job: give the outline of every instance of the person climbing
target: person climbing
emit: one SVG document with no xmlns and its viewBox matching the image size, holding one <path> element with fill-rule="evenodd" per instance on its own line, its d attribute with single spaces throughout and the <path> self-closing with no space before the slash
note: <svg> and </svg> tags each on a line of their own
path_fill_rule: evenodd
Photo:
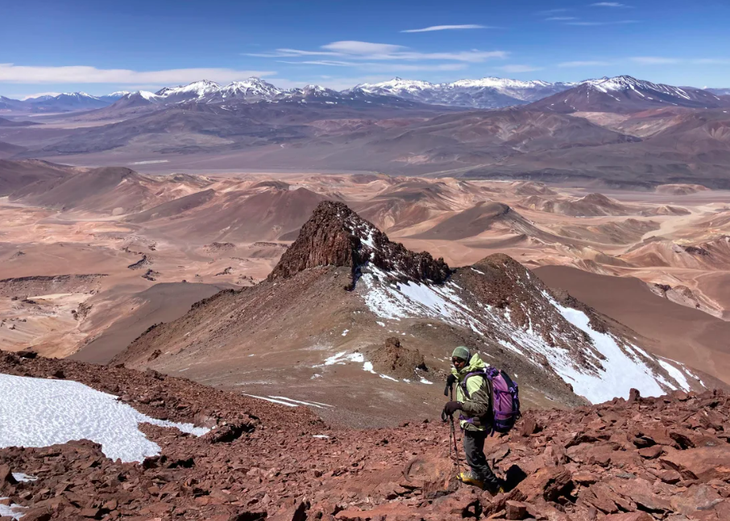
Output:
<svg viewBox="0 0 730 521">
<path fill-rule="evenodd" d="M 460 423 L 463 434 L 463 444 L 467 462 L 471 468 L 470 472 L 460 472 L 458 479 L 464 483 L 482 488 L 493 494 L 504 492 L 502 483 L 489 466 L 484 451 L 485 438 L 492 432 L 492 388 L 488 378 L 476 376 L 466 378 L 469 374 L 487 367 L 478 354 L 471 355 L 469 348 L 462 346 L 457 346 L 452 353 L 452 373 L 447 379 L 447 390 L 457 383 L 457 399 L 446 403 L 443 410 L 444 416 L 452 416 L 457 410 L 461 411 Z"/>
</svg>

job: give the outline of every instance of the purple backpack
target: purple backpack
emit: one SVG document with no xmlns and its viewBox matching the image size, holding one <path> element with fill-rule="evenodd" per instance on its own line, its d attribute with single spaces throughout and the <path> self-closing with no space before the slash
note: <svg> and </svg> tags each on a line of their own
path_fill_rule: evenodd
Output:
<svg viewBox="0 0 730 521">
<path fill-rule="evenodd" d="M 467 389 L 467 380 L 473 376 L 480 376 L 490 381 L 492 388 L 492 423 L 493 431 L 504 433 L 509 432 L 513 427 L 516 421 L 520 416 L 520 403 L 519 398 L 518 385 L 503 371 L 490 366 L 481 370 L 468 373 L 461 383 L 462 389 L 467 399 L 471 398 Z"/>
</svg>

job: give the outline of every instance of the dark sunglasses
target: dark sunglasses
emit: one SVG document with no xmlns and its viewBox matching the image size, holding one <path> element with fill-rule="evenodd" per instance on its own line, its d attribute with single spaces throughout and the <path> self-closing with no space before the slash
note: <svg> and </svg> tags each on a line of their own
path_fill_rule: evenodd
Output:
<svg viewBox="0 0 730 521">
<path fill-rule="evenodd" d="M 452 364 L 455 365 L 463 363 L 465 363 L 467 362 L 459 358 L 452 358 Z"/>
</svg>

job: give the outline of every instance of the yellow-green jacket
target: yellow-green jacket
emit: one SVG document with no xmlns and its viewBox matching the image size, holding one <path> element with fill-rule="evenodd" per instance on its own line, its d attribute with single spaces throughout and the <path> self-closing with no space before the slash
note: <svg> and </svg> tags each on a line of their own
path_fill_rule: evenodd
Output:
<svg viewBox="0 0 730 521">
<path fill-rule="evenodd" d="M 487 367 L 478 354 L 474 354 L 467 365 L 459 372 L 452 366 L 451 372 L 457 379 L 456 385 L 457 389 L 456 400 L 462 404 L 462 416 L 466 418 L 461 420 L 462 429 L 474 431 L 484 431 L 490 423 L 492 405 L 491 400 L 492 393 L 490 380 L 480 376 L 472 376 L 466 382 L 469 399 L 467 399 L 461 386 L 467 374 Z"/>
</svg>

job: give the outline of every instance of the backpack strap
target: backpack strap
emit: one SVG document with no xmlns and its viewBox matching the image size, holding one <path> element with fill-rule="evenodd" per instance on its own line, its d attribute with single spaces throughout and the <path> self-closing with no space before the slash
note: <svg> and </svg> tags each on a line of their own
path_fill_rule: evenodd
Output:
<svg viewBox="0 0 730 521">
<path fill-rule="evenodd" d="M 491 380 L 487 370 L 483 369 L 479 369 L 481 370 L 474 371 L 466 374 L 460 385 L 461 385 L 464 396 L 468 399 L 472 398 L 471 397 L 467 387 L 467 383 L 468 379 L 474 376 L 479 376 L 485 379 L 485 381 Z"/>
</svg>

